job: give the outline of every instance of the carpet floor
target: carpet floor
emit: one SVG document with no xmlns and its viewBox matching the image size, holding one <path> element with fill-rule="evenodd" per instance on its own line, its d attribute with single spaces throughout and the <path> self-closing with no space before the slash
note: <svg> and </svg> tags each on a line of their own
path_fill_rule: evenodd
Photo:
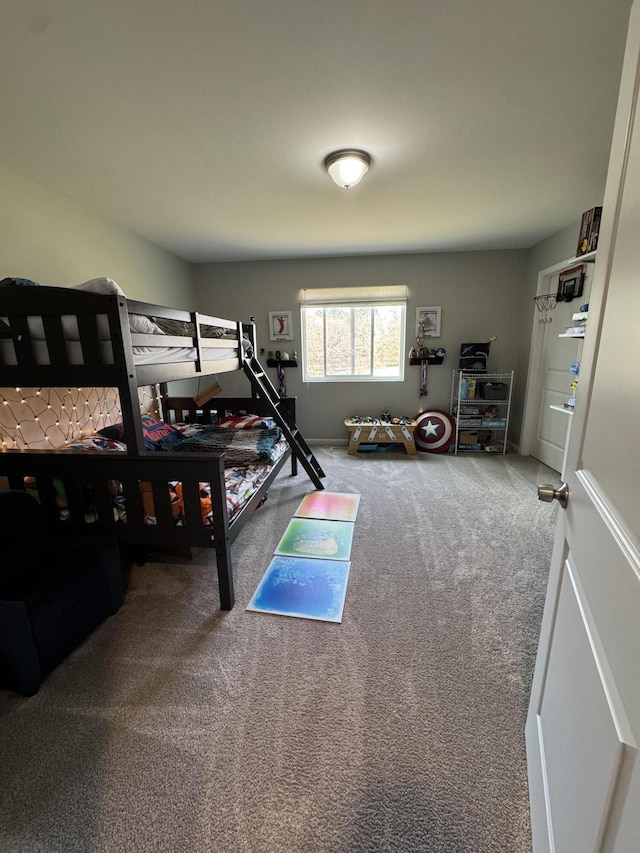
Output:
<svg viewBox="0 0 640 853">
<path fill-rule="evenodd" d="M 214 552 L 202 551 L 191 561 L 159 556 L 133 571 L 124 604 L 51 675 L 34 698 L 0 691 L 0 851 L 8 853 L 317 853 L 531 853 L 524 727 L 558 507 L 536 500 L 536 484 L 558 476 L 532 458 L 389 453 L 348 456 L 344 447 L 316 448 L 329 491 L 361 493 L 343 621 L 341 625 L 245 611 L 291 516 L 311 485 L 303 473 L 292 479 L 285 470 L 232 548 L 237 602 L 232 612 L 219 611 Z"/>
</svg>

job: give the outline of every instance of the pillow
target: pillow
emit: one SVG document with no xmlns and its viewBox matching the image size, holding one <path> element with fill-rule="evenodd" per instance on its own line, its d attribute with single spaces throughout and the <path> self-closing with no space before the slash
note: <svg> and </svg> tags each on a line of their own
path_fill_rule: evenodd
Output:
<svg viewBox="0 0 640 853">
<path fill-rule="evenodd" d="M 142 426 L 143 436 L 146 449 L 151 450 L 155 450 L 161 439 L 168 435 L 181 435 L 180 431 L 171 425 L 147 415 L 142 415 Z M 98 431 L 98 434 L 106 438 L 121 441 L 124 436 L 124 426 L 121 422 L 112 426 L 104 428 Z"/>
<path fill-rule="evenodd" d="M 162 329 L 150 318 L 144 315 L 130 314 L 129 317 L 129 325 L 131 333 L 146 334 L 163 335 Z"/>
<path fill-rule="evenodd" d="M 82 283 L 74 288 L 97 293 L 111 295 L 118 295 L 127 298 L 124 292 L 116 282 L 109 278 L 95 278 Z"/>
<path fill-rule="evenodd" d="M 75 289 L 83 290 L 100 294 L 126 296 L 124 292 L 116 282 L 109 278 L 96 278 L 85 282 L 75 287 Z M 163 334 L 162 330 L 154 323 L 152 319 L 143 315 L 130 314 L 129 319 L 130 332 L 141 334 Z"/>
<path fill-rule="evenodd" d="M 238 416 L 230 416 L 220 418 L 217 424 L 218 427 L 243 429 L 250 428 L 270 429 L 275 427 L 275 422 L 273 418 L 253 415 L 242 415 Z"/>
<path fill-rule="evenodd" d="M 97 431 L 97 435 L 103 436 L 108 439 L 117 440 L 122 440 L 124 435 L 124 427 L 123 423 L 117 423 L 117 424 L 105 427 Z"/>
<path fill-rule="evenodd" d="M 27 279 L 11 277 L 6 277 L 0 281 L 0 287 L 21 286 L 41 286 L 37 282 Z"/>
</svg>

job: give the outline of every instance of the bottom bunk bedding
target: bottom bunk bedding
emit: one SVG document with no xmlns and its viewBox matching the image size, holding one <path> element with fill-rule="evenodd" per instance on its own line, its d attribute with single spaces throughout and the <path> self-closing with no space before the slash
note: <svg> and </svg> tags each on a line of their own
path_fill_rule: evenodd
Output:
<svg viewBox="0 0 640 853">
<path fill-rule="evenodd" d="M 198 547 L 215 549 L 221 610 L 231 610 L 234 604 L 234 596 L 231 545 L 255 509 L 261 504 L 270 485 L 290 458 L 292 475 L 297 474 L 296 457 L 282 438 L 277 441 L 268 460 L 260 459 L 266 437 L 254 436 L 257 458 L 254 464 L 240 464 L 232 459 L 234 452 L 240 451 L 246 461 L 247 442 L 228 440 L 224 451 L 195 452 L 187 445 L 183 452 L 152 452 L 166 435 L 177 433 L 185 439 L 207 435 L 206 431 L 194 428 L 201 415 L 210 421 L 217 412 L 195 408 L 192 400 L 180 398 L 166 399 L 167 411 L 183 413 L 183 420 L 191 420 L 191 425 L 182 429 L 145 417 L 143 426 L 145 453 L 129 454 L 119 436 L 97 435 L 72 443 L 73 450 L 7 450 L 0 454 L 0 480 L 3 488 L 25 489 L 28 480 L 37 489 L 40 502 L 52 528 L 81 533 L 107 532 L 116 535 L 123 546 L 187 548 Z M 218 427 L 274 427 L 273 420 L 247 415 L 238 418 L 220 419 Z M 260 412 L 271 407 L 263 401 L 246 398 L 217 401 L 221 411 L 249 409 L 256 403 Z M 295 398 L 283 398 L 283 407 L 295 421 Z M 60 521 L 61 510 L 67 521 Z"/>
<path fill-rule="evenodd" d="M 262 419 L 261 427 L 246 428 L 246 419 L 230 427 L 190 424 L 168 425 L 147 416 L 145 420 L 145 439 L 147 446 L 159 452 L 182 453 L 200 452 L 207 453 L 224 452 L 224 481 L 228 521 L 232 522 L 241 510 L 259 490 L 271 472 L 275 463 L 285 454 L 288 446 L 279 427 L 272 426 L 268 419 Z M 121 435 L 121 424 L 67 444 L 64 452 L 126 452 L 128 446 L 113 435 Z M 172 521 L 175 526 L 183 526 L 185 522 L 185 504 L 182 483 L 176 479 L 167 482 Z M 150 525 L 158 524 L 152 482 L 141 480 L 139 486 L 144 523 Z M 127 501 L 122 482 L 114 479 L 109 481 L 114 518 L 119 523 L 127 524 Z M 201 520 L 204 526 L 213 526 L 213 506 L 210 482 L 199 482 L 199 492 Z M 53 480 L 60 521 L 69 520 L 70 512 L 64 482 L 59 477 Z M 87 524 L 98 520 L 91 482 L 87 481 L 83 486 L 84 519 Z M 32 477 L 26 477 L 27 490 L 39 500 L 37 481 Z"/>
</svg>

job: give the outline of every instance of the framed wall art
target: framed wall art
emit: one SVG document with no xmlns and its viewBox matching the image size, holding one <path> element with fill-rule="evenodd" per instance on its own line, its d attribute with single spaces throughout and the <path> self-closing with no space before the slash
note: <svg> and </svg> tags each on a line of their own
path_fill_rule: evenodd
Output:
<svg viewBox="0 0 640 853">
<path fill-rule="evenodd" d="M 434 306 L 430 307 L 420 307 L 416 309 L 416 338 L 433 337 L 439 337 L 441 333 L 440 331 L 441 323 L 441 306 Z"/>
<path fill-rule="evenodd" d="M 293 340 L 292 319 L 292 311 L 269 311 L 269 329 L 271 341 L 288 340 Z"/>
</svg>

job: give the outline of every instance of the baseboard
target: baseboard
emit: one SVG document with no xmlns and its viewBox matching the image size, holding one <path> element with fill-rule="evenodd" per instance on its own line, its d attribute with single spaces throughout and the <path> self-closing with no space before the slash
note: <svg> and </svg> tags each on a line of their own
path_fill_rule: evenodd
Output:
<svg viewBox="0 0 640 853">
<path fill-rule="evenodd" d="M 306 441 L 309 446 L 348 446 L 348 439 L 334 439 L 312 438 L 307 438 Z"/>
</svg>

